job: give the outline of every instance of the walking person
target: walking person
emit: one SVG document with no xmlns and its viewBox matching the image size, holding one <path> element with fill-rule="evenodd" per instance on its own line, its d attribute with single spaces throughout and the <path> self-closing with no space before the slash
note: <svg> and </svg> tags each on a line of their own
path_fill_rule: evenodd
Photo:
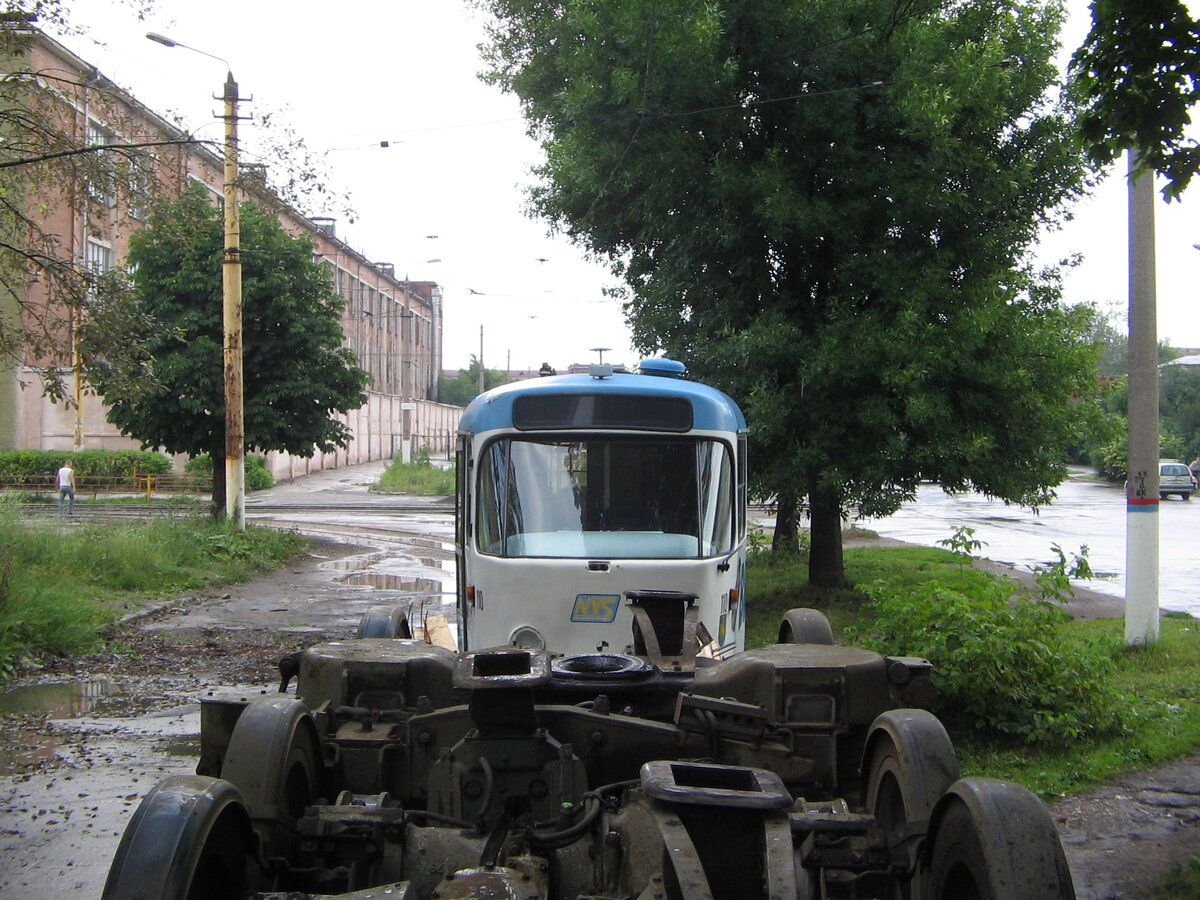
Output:
<svg viewBox="0 0 1200 900">
<path fill-rule="evenodd" d="M 76 486 L 75 475 L 72 465 L 72 461 L 67 459 L 57 473 L 58 499 L 58 516 L 62 518 L 64 501 L 67 500 L 67 515 L 73 515 L 73 508 Z"/>
</svg>

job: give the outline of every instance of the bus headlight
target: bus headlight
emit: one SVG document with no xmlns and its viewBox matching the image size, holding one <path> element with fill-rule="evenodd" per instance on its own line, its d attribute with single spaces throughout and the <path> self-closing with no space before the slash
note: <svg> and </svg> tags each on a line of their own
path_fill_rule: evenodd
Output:
<svg viewBox="0 0 1200 900">
<path fill-rule="evenodd" d="M 523 625 L 515 629 L 510 636 L 509 644 L 518 648 L 530 650 L 544 650 L 546 646 L 545 638 L 535 627 Z"/>
</svg>

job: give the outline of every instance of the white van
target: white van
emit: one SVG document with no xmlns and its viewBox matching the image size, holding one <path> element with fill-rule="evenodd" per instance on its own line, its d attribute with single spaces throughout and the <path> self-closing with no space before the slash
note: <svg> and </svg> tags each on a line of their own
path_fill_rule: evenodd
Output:
<svg viewBox="0 0 1200 900">
<path fill-rule="evenodd" d="M 1190 499 L 1191 494 L 1195 492 L 1196 484 L 1187 465 L 1179 460 L 1160 460 L 1160 498 L 1164 500 L 1171 494 L 1178 494 L 1185 501 Z"/>
</svg>

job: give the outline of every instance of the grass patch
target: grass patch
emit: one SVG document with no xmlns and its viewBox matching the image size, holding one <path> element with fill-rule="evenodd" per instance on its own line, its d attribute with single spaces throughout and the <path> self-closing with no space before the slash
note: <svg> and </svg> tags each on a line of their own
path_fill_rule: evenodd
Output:
<svg viewBox="0 0 1200 900">
<path fill-rule="evenodd" d="M 1151 889 L 1149 896 L 1152 900 L 1194 900 L 1200 896 L 1200 855 L 1195 855 L 1185 862 L 1173 866 Z"/>
<path fill-rule="evenodd" d="M 864 605 L 870 600 L 864 591 L 852 588 L 841 590 L 818 589 L 807 585 L 807 554 L 783 554 L 764 551 L 751 554 L 747 582 L 750 609 L 747 630 L 747 648 L 761 647 L 776 641 L 780 617 L 791 607 L 809 607 L 821 610 L 830 620 L 836 635 L 849 626 L 862 621 Z M 856 585 L 895 580 L 901 585 L 912 586 L 935 582 L 966 593 L 981 592 L 998 577 L 962 564 L 958 555 L 946 550 L 916 546 L 884 547 L 851 547 L 844 550 L 845 567 L 848 580 Z"/>
<path fill-rule="evenodd" d="M 86 652 L 98 645 L 103 627 L 147 599 L 219 583 L 245 580 L 262 569 L 280 564 L 300 549 L 304 539 L 294 533 L 262 528 L 233 532 L 221 523 L 195 519 L 158 522 L 82 525 L 65 529 L 55 521 L 30 521 L 0 507 L 0 679 L 11 673 L 21 658 Z"/>
<path fill-rule="evenodd" d="M 426 454 L 407 464 L 396 458 L 382 474 L 377 484 L 372 486 L 373 490 L 389 493 L 401 493 L 431 495 L 453 495 L 456 489 L 454 468 L 443 469 L 432 464 Z"/>
</svg>

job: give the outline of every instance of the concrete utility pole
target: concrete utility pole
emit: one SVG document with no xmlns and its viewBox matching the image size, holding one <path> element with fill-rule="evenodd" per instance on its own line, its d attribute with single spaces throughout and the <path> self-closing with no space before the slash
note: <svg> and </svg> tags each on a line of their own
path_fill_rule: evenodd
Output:
<svg viewBox="0 0 1200 900">
<path fill-rule="evenodd" d="M 1130 150 L 1128 194 L 1129 214 L 1128 415 L 1127 547 L 1126 570 L 1125 637 L 1126 646 L 1145 646 L 1159 641 L 1159 432 L 1154 217 L 1154 172 L 1133 175 L 1139 160 Z"/>
</svg>

